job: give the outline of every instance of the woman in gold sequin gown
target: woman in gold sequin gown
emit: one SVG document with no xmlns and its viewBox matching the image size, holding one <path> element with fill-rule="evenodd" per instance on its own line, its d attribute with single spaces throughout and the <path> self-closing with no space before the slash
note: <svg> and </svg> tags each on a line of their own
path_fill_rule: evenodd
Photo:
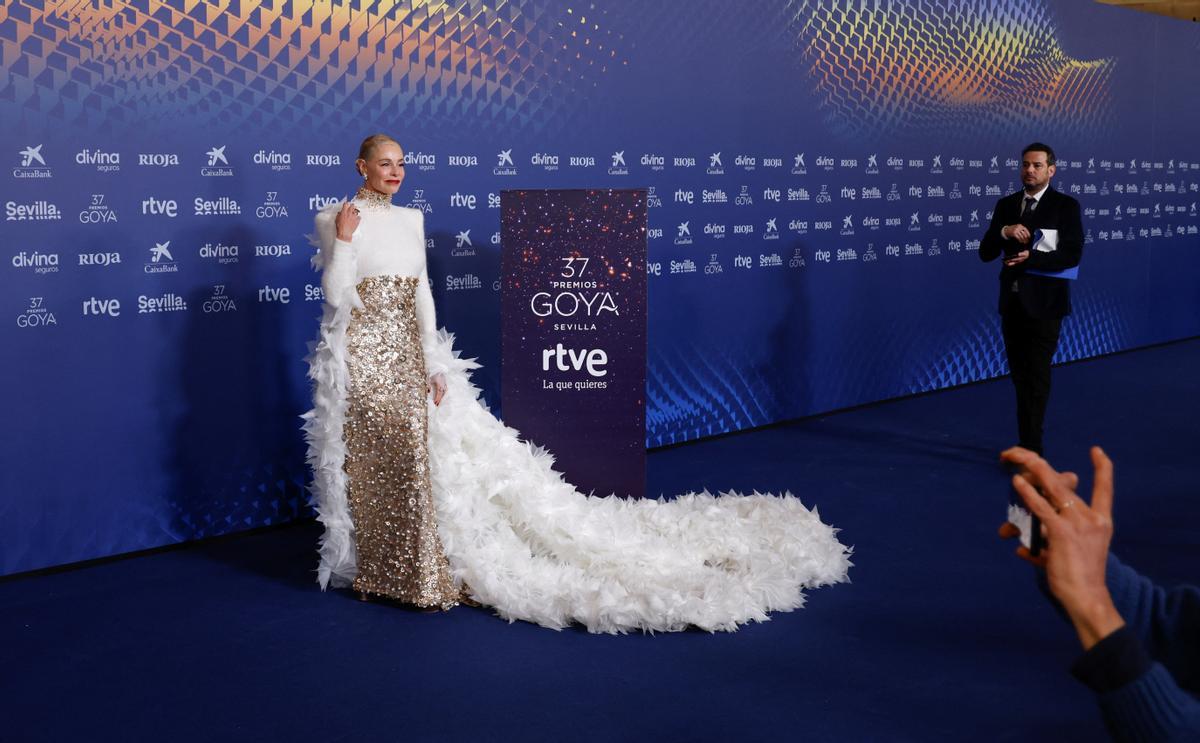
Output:
<svg viewBox="0 0 1200 743">
<path fill-rule="evenodd" d="M 315 406 L 305 417 L 315 505 L 324 528 L 317 579 L 322 586 L 351 587 L 422 607 L 453 607 L 462 592 L 511 621 L 521 619 L 557 629 L 578 622 L 592 632 L 672 631 L 694 626 L 709 630 L 726 630 L 804 605 L 804 589 L 847 580 L 850 552 L 816 513 L 788 494 L 691 493 L 668 500 L 630 500 L 581 494 L 552 469 L 553 458 L 490 415 L 469 377 L 475 363 L 458 357 L 450 334 L 437 332 L 427 274 L 422 213 L 389 204 L 403 177 L 403 152 L 395 141 L 378 134 L 364 142 L 358 164 L 367 181 L 352 201 L 322 210 L 316 221 L 314 265 L 321 270 L 325 304 L 320 337 L 309 358 Z"/>
</svg>

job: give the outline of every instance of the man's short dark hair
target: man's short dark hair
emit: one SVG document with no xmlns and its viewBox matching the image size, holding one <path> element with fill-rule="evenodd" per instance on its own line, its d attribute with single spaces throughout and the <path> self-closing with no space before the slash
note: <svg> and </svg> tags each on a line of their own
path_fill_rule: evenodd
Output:
<svg viewBox="0 0 1200 743">
<path fill-rule="evenodd" d="M 1053 150 L 1050 146 L 1040 142 L 1034 142 L 1025 147 L 1022 151 L 1022 157 L 1030 152 L 1045 152 L 1047 159 L 1047 165 L 1056 165 L 1056 156 Z"/>
</svg>

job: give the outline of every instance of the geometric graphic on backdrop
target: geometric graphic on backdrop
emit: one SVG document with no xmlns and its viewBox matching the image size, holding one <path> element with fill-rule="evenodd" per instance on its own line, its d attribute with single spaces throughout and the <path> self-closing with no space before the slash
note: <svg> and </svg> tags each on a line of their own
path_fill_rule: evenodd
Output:
<svg viewBox="0 0 1200 743">
<path fill-rule="evenodd" d="M 8 73 L 0 76 L 0 111 L 29 130 L 57 123 L 77 124 L 102 133 L 126 126 L 168 127 L 184 116 L 190 125 L 285 130 L 295 128 L 359 131 L 365 122 L 418 116 L 443 122 L 452 129 L 476 131 L 501 124 L 511 129 L 569 119 L 580 102 L 574 92 L 592 88 L 596 77 L 623 63 L 613 45 L 616 40 L 595 12 L 579 13 L 558 2 L 499 3 L 372 0 L 335 5 L 308 0 L 268 3 L 235 1 L 224 3 L 149 0 L 107 3 L 75 2 L 8 4 L 0 8 L 0 51 Z"/>
<path fill-rule="evenodd" d="M 1026 0 L 1008 0 L 996 3 L 917 4 L 905 3 L 803 3 L 792 18 L 803 68 L 808 69 L 830 124 L 846 136 L 881 134 L 897 139 L 970 131 L 972 135 L 1024 140 L 1034 130 L 1044 137 L 1082 131 L 1105 131 L 1113 116 L 1108 88 L 1114 60 L 1078 61 L 1067 56 L 1058 44 L 1056 23 L 1043 3 Z"/>
</svg>

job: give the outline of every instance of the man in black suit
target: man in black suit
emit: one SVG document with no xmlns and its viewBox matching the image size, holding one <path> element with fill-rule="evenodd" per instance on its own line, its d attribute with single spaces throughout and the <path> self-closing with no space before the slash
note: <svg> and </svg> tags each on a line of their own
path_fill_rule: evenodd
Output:
<svg viewBox="0 0 1200 743">
<path fill-rule="evenodd" d="M 1046 144 L 1036 143 L 1024 148 L 1020 173 L 1024 189 L 999 200 L 994 208 L 990 226 L 979 247 L 979 257 L 986 262 L 1004 255 L 1000 278 L 999 311 L 1002 317 L 1002 331 L 1012 379 L 1016 390 L 1019 446 L 1043 454 L 1043 423 L 1051 384 L 1051 362 L 1057 347 L 1063 317 L 1071 313 L 1069 280 L 1031 272 L 1058 272 L 1079 265 L 1084 237 L 1079 204 L 1075 199 L 1052 188 L 1049 183 L 1056 170 L 1054 151 Z M 1056 235 L 1058 245 L 1047 251 L 1049 240 L 1038 241 L 1036 237 Z"/>
</svg>

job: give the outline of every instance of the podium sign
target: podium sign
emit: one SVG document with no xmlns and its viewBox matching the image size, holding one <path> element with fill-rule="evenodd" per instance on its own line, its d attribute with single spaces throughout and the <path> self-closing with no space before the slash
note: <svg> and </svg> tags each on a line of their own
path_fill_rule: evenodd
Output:
<svg viewBox="0 0 1200 743">
<path fill-rule="evenodd" d="M 584 493 L 641 497 L 645 488 L 646 267 L 646 191 L 623 190 L 508 190 L 501 193 L 501 244 L 502 404 L 504 420 L 528 440 L 548 449 L 556 458 L 555 468 Z"/>
</svg>

